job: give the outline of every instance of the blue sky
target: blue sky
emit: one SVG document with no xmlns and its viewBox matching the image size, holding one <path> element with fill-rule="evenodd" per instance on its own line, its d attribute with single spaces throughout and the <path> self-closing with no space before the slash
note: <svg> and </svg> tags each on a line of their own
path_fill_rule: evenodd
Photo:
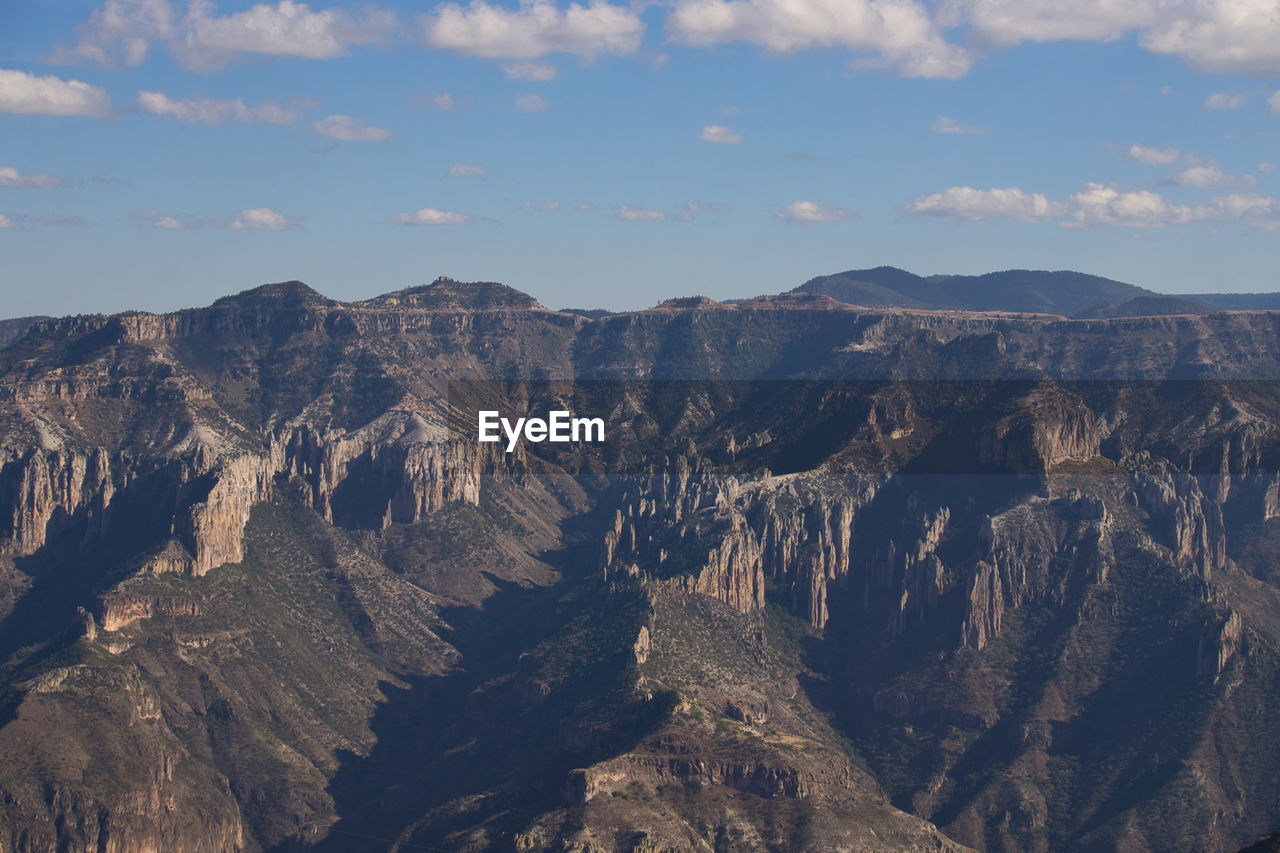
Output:
<svg viewBox="0 0 1280 853">
<path fill-rule="evenodd" d="M 0 316 L 182 308 L 269 281 L 299 278 L 335 299 L 360 299 L 445 276 L 507 282 L 552 307 L 642 308 L 674 295 L 742 297 L 788 289 L 815 275 L 887 263 L 922 273 L 973 273 L 1017 267 L 1084 270 L 1168 292 L 1280 288 L 1280 0 L 672 0 L 666 3 L 568 2 L 370 3 L 6 0 L 0 20 Z"/>
</svg>

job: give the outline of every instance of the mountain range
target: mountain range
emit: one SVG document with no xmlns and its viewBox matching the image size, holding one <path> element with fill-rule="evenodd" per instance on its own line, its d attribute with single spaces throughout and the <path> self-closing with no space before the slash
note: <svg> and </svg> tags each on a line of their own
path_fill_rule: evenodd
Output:
<svg viewBox="0 0 1280 853">
<path fill-rule="evenodd" d="M 1076 272 L 925 278 L 884 267 L 816 279 L 792 292 L 726 304 L 695 296 L 628 313 L 553 311 L 506 285 L 442 280 L 355 303 L 330 300 L 298 281 L 266 285 L 187 311 L 33 319 L 0 350 L 0 846 L 22 851 L 509 850 L 529 851 L 1238 850 L 1280 826 L 1280 316 L 1254 309 L 1127 315 L 1124 305 L 1171 307 L 1163 296 Z M 604 420 L 603 443 L 479 443 L 475 417 L 484 409 L 522 416 L 563 410 Z"/>
</svg>

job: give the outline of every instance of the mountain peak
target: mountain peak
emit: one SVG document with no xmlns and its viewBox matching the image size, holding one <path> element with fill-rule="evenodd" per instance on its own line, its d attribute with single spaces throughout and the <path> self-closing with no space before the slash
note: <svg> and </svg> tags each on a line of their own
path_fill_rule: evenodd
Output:
<svg viewBox="0 0 1280 853">
<path fill-rule="evenodd" d="M 378 296 L 362 304 L 409 307 L 439 310 L 461 310 L 465 311 L 527 309 L 545 310 L 531 295 L 497 282 L 461 282 L 445 276 L 440 276 L 430 284 L 405 289 Z"/>
<path fill-rule="evenodd" d="M 214 305 L 233 304 L 267 304 L 279 306 L 314 305 L 329 304 L 333 302 L 303 282 L 296 280 L 291 280 L 286 282 L 268 283 L 216 300 Z"/>
</svg>

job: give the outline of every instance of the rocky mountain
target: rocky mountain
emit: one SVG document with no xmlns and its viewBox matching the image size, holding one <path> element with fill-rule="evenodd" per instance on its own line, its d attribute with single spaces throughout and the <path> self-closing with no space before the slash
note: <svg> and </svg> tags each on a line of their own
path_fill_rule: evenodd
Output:
<svg viewBox="0 0 1280 853">
<path fill-rule="evenodd" d="M 1019 298 L 1056 307 L 1015 314 L 866 307 L 807 291 L 725 304 L 693 297 L 622 315 L 551 311 L 511 287 L 441 280 L 358 303 L 336 303 L 298 282 L 262 286 L 195 310 L 40 320 L 0 356 L 0 844 L 16 850 L 1032 850 L 1235 850 L 1280 827 L 1280 570 L 1280 322 L 1263 311 L 1065 320 L 1067 288 Z M 518 418 L 562 410 L 602 420 L 604 441 L 478 442 L 479 411 Z M 977 283 L 887 275 L 876 286 L 924 298 L 978 299 Z M 1149 296 L 1072 277 L 1079 309 Z M 998 273 L 991 292 L 1015 285 Z"/>
</svg>

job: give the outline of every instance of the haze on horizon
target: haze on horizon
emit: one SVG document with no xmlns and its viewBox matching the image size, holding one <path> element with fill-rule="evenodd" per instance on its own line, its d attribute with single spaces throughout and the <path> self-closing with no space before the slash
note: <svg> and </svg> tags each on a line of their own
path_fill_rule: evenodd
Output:
<svg viewBox="0 0 1280 853">
<path fill-rule="evenodd" d="M 886 263 L 919 273 L 971 274 L 1012 268 L 1081 270 L 1167 293 L 1278 290 L 1276 163 L 1280 161 L 1280 3 L 1270 0 L 1112 4 L 1008 0 L 896 0 L 680 0 L 664 5 L 538 0 L 430 4 L 147 0 L 13 0 L 0 13 L 0 249 L 4 316 L 173 309 L 203 304 L 261 283 L 297 279 L 338 300 L 360 299 L 448 277 L 504 282 L 549 305 L 636 309 L 693 292 L 724 299 L 788 290 L 813 276 Z"/>
</svg>

